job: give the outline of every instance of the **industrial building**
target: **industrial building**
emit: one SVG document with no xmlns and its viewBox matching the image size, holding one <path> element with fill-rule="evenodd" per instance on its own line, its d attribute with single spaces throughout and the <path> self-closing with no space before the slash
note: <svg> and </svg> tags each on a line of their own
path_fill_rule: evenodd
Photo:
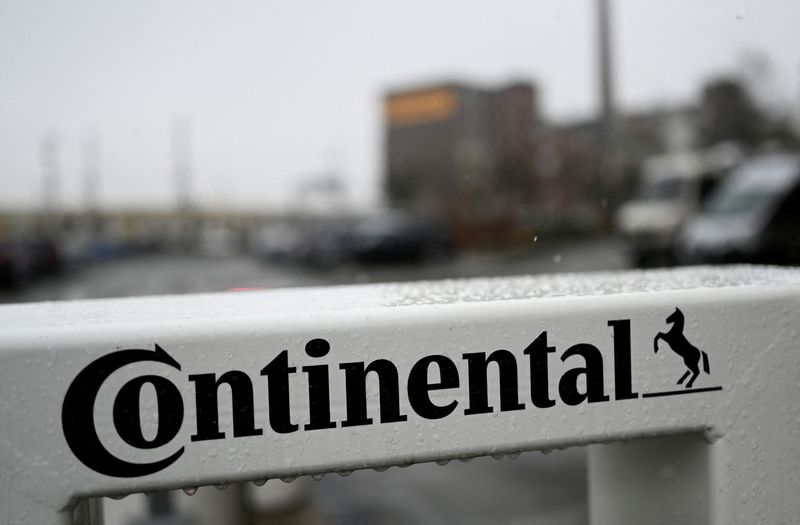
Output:
<svg viewBox="0 0 800 525">
<path fill-rule="evenodd" d="M 475 231 L 475 227 L 515 222 L 515 214 L 527 204 L 536 201 L 537 183 L 537 157 L 536 150 L 538 127 L 536 90 L 530 83 L 517 82 L 495 89 L 487 89 L 462 83 L 451 82 L 389 92 L 385 98 L 385 190 L 391 206 L 419 215 L 439 215 L 454 224 Z"/>
</svg>

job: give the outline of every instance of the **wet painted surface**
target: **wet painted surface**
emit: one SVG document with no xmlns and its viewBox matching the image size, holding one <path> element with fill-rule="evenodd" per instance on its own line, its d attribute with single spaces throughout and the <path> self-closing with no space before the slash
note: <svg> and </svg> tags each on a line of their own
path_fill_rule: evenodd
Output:
<svg viewBox="0 0 800 525">
<path fill-rule="evenodd" d="M 634 273 L 352 287 L 42 304 L 0 308 L 7 336 L 0 346 L 8 380 L 2 384 L 4 428 L 25 429 L 3 441 L 4 487 L 15 496 L 9 512 L 30 512 L 21 523 L 49 523 L 44 517 L 76 494 L 105 494 L 253 479 L 274 478 L 557 447 L 683 430 L 703 431 L 727 452 L 715 465 L 719 480 L 716 514 L 722 524 L 738 504 L 731 499 L 754 480 L 775 477 L 770 487 L 746 490 L 752 497 L 744 512 L 756 519 L 787 517 L 799 479 L 783 466 L 797 463 L 797 428 L 784 426 L 796 416 L 794 404 L 782 404 L 780 410 L 763 410 L 775 399 L 798 399 L 796 346 L 800 276 L 793 270 L 733 268 Z M 331 341 L 331 355 L 325 362 L 335 372 L 337 363 L 390 358 L 404 377 L 413 364 L 428 354 L 444 354 L 458 364 L 459 376 L 468 377 L 463 353 L 510 349 L 520 363 L 520 397 L 526 409 L 430 420 L 415 417 L 403 397 L 400 408 L 410 417 L 406 422 L 283 434 L 269 432 L 265 386 L 254 383 L 261 436 L 192 443 L 193 394 L 186 374 L 243 370 L 257 379 L 259 369 L 285 349 L 297 368 L 320 362 L 302 353 L 303 344 L 317 336 Z M 185 400 L 187 424 L 169 448 L 187 447 L 181 462 L 150 476 L 126 481 L 98 475 L 76 460 L 65 447 L 58 414 L 66 386 L 88 363 L 120 348 L 151 348 L 156 341 L 184 366 L 180 372 L 149 368 L 177 384 Z M 684 364 L 668 350 L 653 354 L 653 338 L 678 303 L 687 315 L 686 336 L 711 356 L 712 374 L 699 377 L 696 388 L 725 387 L 719 392 L 567 406 L 560 399 L 552 408 L 538 409 L 525 397 L 533 384 L 525 378 L 523 349 L 544 330 L 555 349 L 551 371 L 554 385 L 571 367 L 558 359 L 570 345 L 590 343 L 598 348 L 608 369 L 602 384 L 610 396 L 615 390 L 609 320 L 632 320 L 632 380 L 637 393 L 672 390 Z M 154 457 L 113 443 L 112 388 L 97 405 L 97 426 L 116 454 L 133 454 L 139 462 Z M 292 379 L 294 415 L 302 423 L 309 409 L 306 379 L 299 373 Z M 345 420 L 344 383 L 331 379 L 331 414 L 336 422 Z M 443 391 L 437 402 L 457 401 L 462 409 L 470 403 L 468 390 Z M 231 412 L 223 409 L 220 425 L 230 431 Z M 115 382 L 119 386 L 144 371 L 137 370 Z M 152 431 L 157 423 L 148 415 L 142 425 Z M 781 450 L 788 464 L 769 451 Z M 379 408 L 371 400 L 370 414 Z"/>
</svg>

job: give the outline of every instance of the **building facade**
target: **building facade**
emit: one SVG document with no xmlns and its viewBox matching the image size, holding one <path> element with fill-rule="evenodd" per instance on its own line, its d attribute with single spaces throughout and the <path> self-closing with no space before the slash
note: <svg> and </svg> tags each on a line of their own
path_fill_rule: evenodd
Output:
<svg viewBox="0 0 800 525">
<path fill-rule="evenodd" d="M 496 89 L 485 89 L 461 83 L 447 83 L 390 92 L 384 101 L 385 133 L 385 191 L 391 206 L 416 214 L 444 216 L 454 224 L 475 225 L 511 220 L 519 207 L 534 199 L 537 188 L 537 160 L 536 151 L 537 117 L 536 94 L 532 85 L 519 82 Z"/>
</svg>

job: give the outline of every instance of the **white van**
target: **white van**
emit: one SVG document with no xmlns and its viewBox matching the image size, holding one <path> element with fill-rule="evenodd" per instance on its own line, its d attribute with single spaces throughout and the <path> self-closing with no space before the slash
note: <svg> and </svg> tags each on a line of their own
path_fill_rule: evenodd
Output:
<svg viewBox="0 0 800 525">
<path fill-rule="evenodd" d="M 644 162 L 638 197 L 622 206 L 617 213 L 617 227 L 628 242 L 633 265 L 640 266 L 669 265 L 674 263 L 674 245 L 676 236 L 685 222 L 696 214 L 719 181 L 739 162 L 741 155 L 738 149 L 726 145 L 705 151 L 691 151 L 661 155 L 649 158 Z"/>
</svg>

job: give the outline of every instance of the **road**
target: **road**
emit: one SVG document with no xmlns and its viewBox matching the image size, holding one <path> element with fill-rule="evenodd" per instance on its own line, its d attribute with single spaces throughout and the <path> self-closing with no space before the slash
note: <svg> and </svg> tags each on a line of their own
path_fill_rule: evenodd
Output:
<svg viewBox="0 0 800 525">
<path fill-rule="evenodd" d="M 0 303 L 61 300 L 167 294 L 218 292 L 239 288 L 260 288 L 269 289 L 300 286 L 478 277 L 488 276 L 612 270 L 626 268 L 626 262 L 621 243 L 613 238 L 568 242 L 538 242 L 529 249 L 503 253 L 473 253 L 425 265 L 385 265 L 369 267 L 348 266 L 322 271 L 316 271 L 284 265 L 269 264 L 251 257 L 166 254 L 139 256 L 102 263 L 70 271 L 65 275 L 39 282 L 15 292 L 0 292 Z"/>
<path fill-rule="evenodd" d="M 258 524 L 295 524 L 368 525 L 529 523 L 561 525 L 586 524 L 587 500 L 585 450 L 578 448 L 544 454 L 537 452 L 524 453 L 514 459 L 477 458 L 469 462 L 454 461 L 446 465 L 423 464 L 377 472 L 371 470 L 355 472 L 346 477 L 331 474 L 318 482 L 305 477 L 287 484 L 276 479 L 259 489 L 251 485 L 219 491 L 207 486 L 191 498 L 178 491 L 172 496 L 180 509 L 197 525 L 223 522 L 219 515 L 231 501 L 238 501 L 243 491 L 251 491 L 251 501 L 259 501 L 262 508 L 273 508 Z M 425 266 L 365 268 L 349 267 L 317 272 L 277 265 L 242 256 L 223 257 L 175 255 L 140 256 L 87 267 L 13 293 L 0 294 L 0 303 L 177 293 L 218 292 L 236 288 L 273 288 L 299 286 L 557 272 L 622 269 L 626 266 L 620 243 L 611 238 L 579 242 L 539 243 L 528 250 L 499 254 L 471 254 Z M 142 517 L 147 498 L 139 494 L 118 501 L 106 500 L 108 525 L 130 525 Z M 274 502 L 288 502 L 294 497 L 297 504 L 290 508 L 275 507 Z"/>
</svg>

